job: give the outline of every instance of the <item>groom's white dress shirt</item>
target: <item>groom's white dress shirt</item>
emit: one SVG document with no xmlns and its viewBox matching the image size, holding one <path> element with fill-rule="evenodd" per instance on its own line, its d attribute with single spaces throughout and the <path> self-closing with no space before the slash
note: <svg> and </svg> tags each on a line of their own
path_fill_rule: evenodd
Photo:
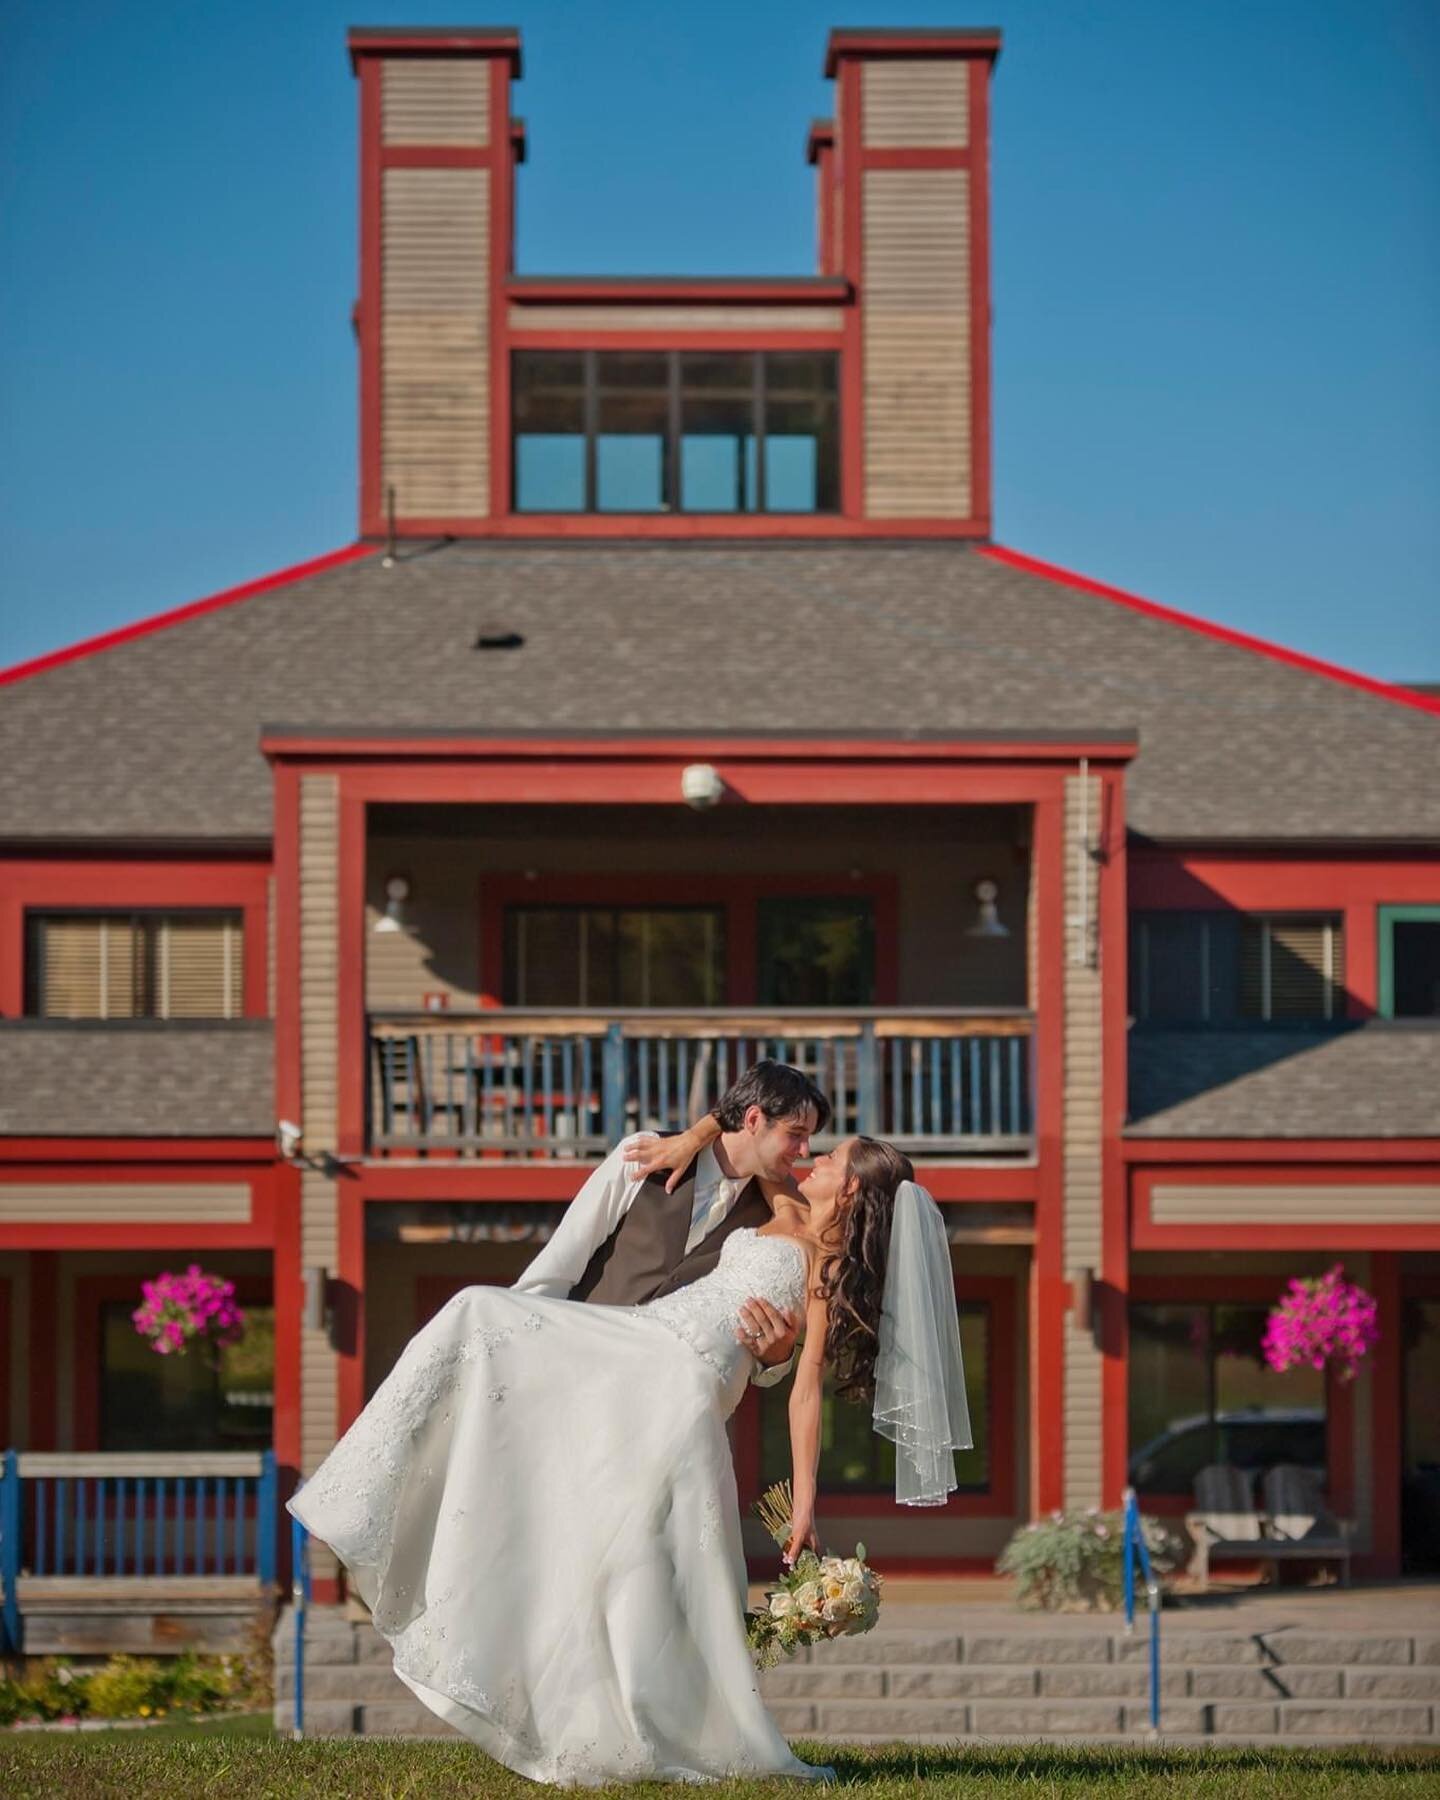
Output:
<svg viewBox="0 0 1440 1800">
<path fill-rule="evenodd" d="M 643 1133 L 625 1137 L 592 1172 L 562 1216 L 552 1236 L 512 1286 L 515 1290 L 544 1297 L 567 1298 L 595 1253 L 614 1232 L 643 1184 L 630 1176 L 623 1154 Z M 692 1198 L 692 1217 L 686 1245 L 687 1254 L 726 1216 L 750 1178 L 727 1177 L 721 1170 L 711 1145 L 699 1152 Z M 761 1366 L 752 1379 L 757 1386 L 772 1386 L 790 1372 L 793 1357 L 774 1367 Z"/>
</svg>

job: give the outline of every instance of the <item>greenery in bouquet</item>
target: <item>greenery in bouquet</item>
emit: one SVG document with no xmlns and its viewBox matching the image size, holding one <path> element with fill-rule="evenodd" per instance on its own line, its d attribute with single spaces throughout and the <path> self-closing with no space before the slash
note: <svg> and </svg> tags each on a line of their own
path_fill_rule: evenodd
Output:
<svg viewBox="0 0 1440 1800">
<path fill-rule="evenodd" d="M 1015 1531 L 996 1563 L 997 1571 L 1016 1577 L 1020 1606 L 1055 1611 L 1114 1611 L 1123 1604 L 1124 1525 L 1121 1511 L 1082 1510 L 1056 1511 Z M 1141 1527 L 1157 1581 L 1175 1573 L 1187 1560 L 1188 1547 L 1184 1538 L 1153 1516 L 1141 1515 Z"/>
<path fill-rule="evenodd" d="M 764 1604 L 749 1614 L 746 1632 L 756 1668 L 769 1668 L 800 1648 L 831 1637 L 862 1634 L 872 1629 L 878 1617 L 882 1578 L 866 1564 L 864 1544 L 858 1544 L 853 1557 L 843 1558 L 804 1549 L 791 1569 L 766 1593 Z M 774 1484 L 758 1501 L 754 1509 L 777 1544 L 783 1547 L 790 1541 L 794 1502 L 790 1482 Z"/>
</svg>

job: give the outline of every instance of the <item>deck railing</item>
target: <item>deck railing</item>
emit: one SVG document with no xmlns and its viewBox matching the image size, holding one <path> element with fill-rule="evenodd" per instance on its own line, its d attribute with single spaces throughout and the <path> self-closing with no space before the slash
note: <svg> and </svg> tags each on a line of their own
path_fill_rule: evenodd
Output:
<svg viewBox="0 0 1440 1800">
<path fill-rule="evenodd" d="M 440 1014 L 376 1013 L 370 1019 L 370 1145 L 381 1152 L 441 1149 L 467 1156 L 593 1159 L 631 1130 L 675 1130 L 709 1108 L 748 1064 L 768 1055 L 805 1069 L 831 1098 L 836 1114 L 819 1147 L 857 1131 L 891 1140 L 910 1152 L 941 1158 L 1026 1152 L 1033 1144 L 1033 1018 L 1029 1012 L 954 1008 L 897 1012 L 716 1009 L 689 1016 L 655 1010 L 551 1012 L 505 1009 Z"/>
<path fill-rule="evenodd" d="M 274 1582 L 276 1571 L 277 1491 L 274 1452 L 158 1453 L 52 1453 L 5 1451 L 0 1469 L 0 1635 L 9 1648 L 19 1646 L 18 1578 L 22 1577 L 154 1577 L 253 1576 L 260 1587 Z"/>
</svg>

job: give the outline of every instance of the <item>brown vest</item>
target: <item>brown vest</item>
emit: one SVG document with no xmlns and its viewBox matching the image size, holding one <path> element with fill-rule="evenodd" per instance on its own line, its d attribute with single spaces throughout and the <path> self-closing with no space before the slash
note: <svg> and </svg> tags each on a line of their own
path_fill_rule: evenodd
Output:
<svg viewBox="0 0 1440 1800">
<path fill-rule="evenodd" d="M 752 1180 L 741 1190 L 727 1215 L 687 1255 L 685 1247 L 692 1219 L 696 1167 L 692 1163 L 672 1194 L 665 1191 L 666 1172 L 647 1177 L 623 1218 L 608 1239 L 598 1248 L 568 1297 L 602 1304 L 637 1305 L 695 1282 L 716 1267 L 726 1238 L 736 1229 L 765 1225 L 773 1216 L 757 1182 Z"/>
</svg>

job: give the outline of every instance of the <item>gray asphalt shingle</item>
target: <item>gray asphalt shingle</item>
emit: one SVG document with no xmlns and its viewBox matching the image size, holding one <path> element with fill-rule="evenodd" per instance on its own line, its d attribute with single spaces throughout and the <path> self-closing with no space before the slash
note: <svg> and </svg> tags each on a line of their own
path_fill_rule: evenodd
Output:
<svg viewBox="0 0 1440 1800">
<path fill-rule="evenodd" d="M 1378 1023 L 1337 1031 L 1236 1030 L 1132 1031 L 1129 1047 L 1129 1138 L 1392 1138 L 1440 1136 L 1440 1027 Z"/>
<path fill-rule="evenodd" d="M 272 1137 L 275 1129 L 272 1023 L 268 1019 L 220 1022 L 0 1022 L 0 1135 L 79 1137 Z"/>
<path fill-rule="evenodd" d="M 1129 780 L 1128 817 L 1135 830 L 1158 839 L 1440 839 L 1440 718 L 990 560 L 962 544 L 463 544 L 406 547 L 392 570 L 371 557 L 52 668 L 0 695 L 0 838 L 267 838 L 271 826 L 270 774 L 256 744 L 264 720 L 387 728 L 459 727 L 478 732 L 648 730 L 660 733 L 765 729 L 944 732 L 1139 728 L 1140 750 Z M 480 653 L 470 647 L 481 628 L 522 632 L 523 648 Z"/>
</svg>

